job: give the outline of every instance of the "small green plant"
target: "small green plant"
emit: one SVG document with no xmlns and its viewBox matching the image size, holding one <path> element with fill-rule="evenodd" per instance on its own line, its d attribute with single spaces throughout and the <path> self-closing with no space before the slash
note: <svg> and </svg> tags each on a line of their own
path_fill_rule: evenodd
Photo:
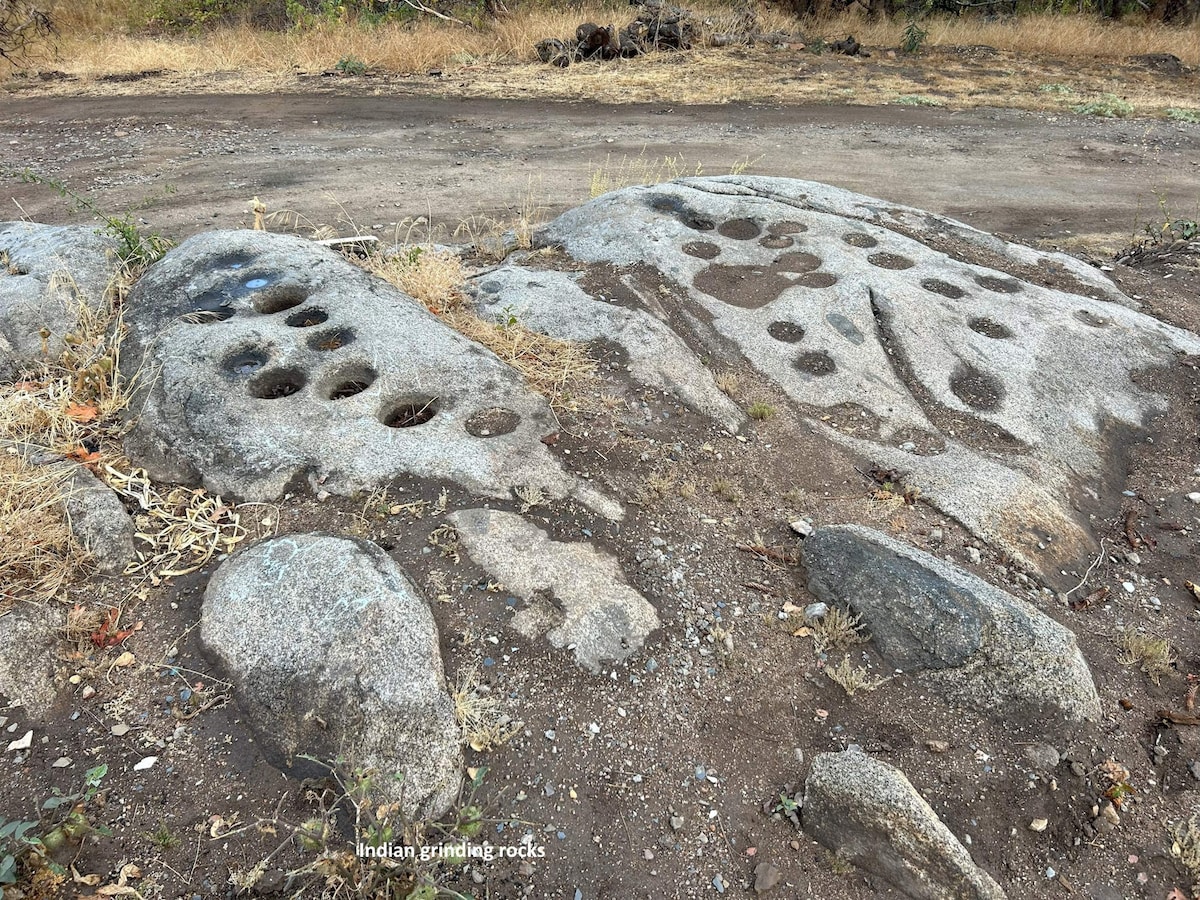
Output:
<svg viewBox="0 0 1200 900">
<path fill-rule="evenodd" d="M 1046 83 L 1039 86 L 1039 91 L 1043 93 L 1047 93 L 1059 95 L 1068 95 L 1074 93 L 1074 89 L 1069 85 L 1058 83 Z"/>
<path fill-rule="evenodd" d="M 52 796 L 43 802 L 38 819 L 8 821 L 0 816 L 0 898 L 4 895 L 3 886 L 17 883 L 23 870 L 45 868 L 58 875 L 66 876 L 66 869 L 50 858 L 50 854 L 69 842 L 77 843 L 92 834 L 111 836 L 111 830 L 90 823 L 88 806 L 98 795 L 108 767 L 102 764 L 89 770 L 85 775 L 83 788 L 73 793 L 65 794 L 55 789 Z"/>
<path fill-rule="evenodd" d="M 497 316 L 497 327 L 504 330 L 516 327 L 519 323 L 519 319 L 515 312 L 512 304 L 506 304 Z"/>
<path fill-rule="evenodd" d="M 1095 100 L 1074 106 L 1071 109 L 1078 114 L 1107 118 L 1123 118 L 1131 115 L 1134 111 L 1132 104 L 1113 94 L 1104 94 Z"/>
<path fill-rule="evenodd" d="M 811 624 L 814 649 L 819 653 L 845 651 L 856 645 L 867 642 L 860 630 L 861 626 L 860 618 L 835 606 L 828 608 L 825 614 Z"/>
<path fill-rule="evenodd" d="M 775 407 L 767 403 L 759 401 L 753 403 L 748 407 L 747 414 L 753 419 L 761 421 L 767 420 L 775 416 L 776 412 Z"/>
<path fill-rule="evenodd" d="M 102 231 L 118 241 L 118 254 L 125 265 L 134 275 L 159 259 L 174 245 L 170 240 L 154 232 L 144 234 L 128 212 L 119 217 L 102 212 L 94 200 L 73 190 L 58 180 L 37 174 L 28 168 L 17 174 L 22 183 L 38 185 L 48 187 L 72 203 L 72 208 L 85 210 L 104 223 Z"/>
<path fill-rule="evenodd" d="M 344 75 L 351 76 L 361 76 L 366 74 L 367 68 L 365 63 L 361 60 L 352 56 L 346 56 L 341 58 L 335 66 L 335 70 Z"/>
<path fill-rule="evenodd" d="M 936 98 L 922 95 L 902 95 L 895 98 L 892 102 L 899 105 L 929 107 L 940 107 L 944 105 L 942 101 Z"/>
<path fill-rule="evenodd" d="M 161 850 L 168 850 L 180 844 L 180 840 L 169 828 L 165 822 L 160 822 L 159 826 L 153 831 L 142 835 Z"/>
<path fill-rule="evenodd" d="M 903 53 L 910 55 L 918 53 L 928 36 L 928 31 L 920 27 L 919 20 L 915 17 L 909 17 L 902 35 L 900 48 Z"/>
<path fill-rule="evenodd" d="M 818 37 L 807 43 L 806 48 L 809 52 L 815 55 L 821 55 L 825 50 L 827 46 L 827 42 L 822 38 Z"/>
<path fill-rule="evenodd" d="M 1193 124 L 1200 124 L 1200 110 L 1192 109 L 1171 107 L 1166 112 L 1166 117 L 1168 120 Z"/>
</svg>

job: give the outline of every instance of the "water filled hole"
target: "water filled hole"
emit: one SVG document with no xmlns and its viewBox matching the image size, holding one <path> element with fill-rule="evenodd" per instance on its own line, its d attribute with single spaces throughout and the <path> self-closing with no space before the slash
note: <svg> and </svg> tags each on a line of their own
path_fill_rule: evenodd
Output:
<svg viewBox="0 0 1200 900">
<path fill-rule="evenodd" d="M 420 399 L 403 401 L 391 407 L 382 418 L 382 423 L 391 428 L 404 428 L 417 426 L 428 422 L 434 418 L 438 412 L 435 398 Z"/>
<path fill-rule="evenodd" d="M 285 320 L 285 324 L 292 327 L 302 328 L 315 326 L 323 323 L 328 320 L 328 315 L 324 310 L 313 308 L 298 311 L 290 316 Z"/>
<path fill-rule="evenodd" d="M 271 280 L 267 278 L 259 277 L 248 280 L 244 283 L 244 287 L 250 290 L 258 290 L 268 286 L 271 282 Z"/>
<path fill-rule="evenodd" d="M 251 382 L 249 389 L 252 396 L 261 399 L 279 399 L 294 395 L 304 388 L 307 379 L 303 373 L 296 369 L 284 368 L 262 373 Z"/>
</svg>

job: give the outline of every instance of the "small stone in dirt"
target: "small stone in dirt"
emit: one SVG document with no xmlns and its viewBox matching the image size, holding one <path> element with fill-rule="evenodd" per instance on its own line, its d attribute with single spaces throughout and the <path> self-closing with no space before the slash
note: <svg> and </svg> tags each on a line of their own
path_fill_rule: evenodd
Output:
<svg viewBox="0 0 1200 900">
<path fill-rule="evenodd" d="M 949 747 L 948 742 L 940 740 L 928 740 L 926 743 L 927 748 L 932 752 L 937 753 L 943 753 L 948 751 Z"/>
<path fill-rule="evenodd" d="M 799 519 L 789 523 L 789 527 L 796 533 L 802 537 L 807 537 L 812 534 L 814 528 L 810 523 L 803 519 Z"/>
<path fill-rule="evenodd" d="M 670 826 L 674 831 L 678 831 L 683 827 L 684 823 L 683 817 L 676 815 L 670 816 Z"/>
<path fill-rule="evenodd" d="M 149 756 L 144 758 L 134 765 L 133 770 L 136 771 L 145 771 L 151 769 L 156 763 L 159 757 L 153 756 Z"/>
<path fill-rule="evenodd" d="M 1136 586 L 1131 582 L 1126 581 L 1122 583 L 1122 587 L 1126 592 L 1131 594 L 1135 592 Z"/>
<path fill-rule="evenodd" d="M 64 768 L 71 765 L 72 759 L 69 757 L 64 756 L 57 759 L 52 765 L 53 768 Z"/>
<path fill-rule="evenodd" d="M 775 888 L 782 880 L 782 874 L 778 868 L 769 862 L 764 861 L 757 864 L 754 870 L 755 878 L 753 887 L 755 892 L 761 895 Z"/>
<path fill-rule="evenodd" d="M 549 729 L 544 732 L 544 734 L 547 740 L 554 741 L 556 738 L 556 731 L 553 729 Z"/>
<path fill-rule="evenodd" d="M 1187 495 L 1187 499 L 1191 502 L 1196 504 L 1200 504 L 1200 492 L 1191 492 Z"/>
<path fill-rule="evenodd" d="M 1048 826 L 1048 819 L 1044 818 L 1035 818 L 1030 823 L 1028 827 L 1031 831 L 1039 833 L 1044 832 Z"/>
<path fill-rule="evenodd" d="M 1060 758 L 1058 750 L 1051 745 L 1039 742 L 1028 745 L 1025 749 L 1024 754 L 1029 761 L 1033 764 L 1038 771 L 1046 772 L 1051 771 L 1058 765 Z"/>
<path fill-rule="evenodd" d="M 651 861 L 656 857 L 652 850 L 646 849 L 643 853 L 644 859 L 648 861 Z"/>
<path fill-rule="evenodd" d="M 974 547 L 968 547 L 966 552 L 971 563 L 978 564 L 981 562 L 981 555 L 979 549 Z"/>
<path fill-rule="evenodd" d="M 119 723 L 111 727 L 111 734 L 118 737 L 123 736 L 130 731 L 130 725 L 123 723 Z"/>
<path fill-rule="evenodd" d="M 1200 761 L 1193 760 L 1188 764 L 1188 768 L 1194 778 L 1200 781 Z"/>
<path fill-rule="evenodd" d="M 8 744 L 6 752 L 15 751 L 19 751 L 31 748 L 34 731 L 30 730 L 20 738 L 13 741 Z"/>
<path fill-rule="evenodd" d="M 827 604 L 823 602 L 816 602 L 805 607 L 804 612 L 805 618 L 810 621 L 818 621 L 822 619 L 827 615 L 829 608 Z"/>
</svg>

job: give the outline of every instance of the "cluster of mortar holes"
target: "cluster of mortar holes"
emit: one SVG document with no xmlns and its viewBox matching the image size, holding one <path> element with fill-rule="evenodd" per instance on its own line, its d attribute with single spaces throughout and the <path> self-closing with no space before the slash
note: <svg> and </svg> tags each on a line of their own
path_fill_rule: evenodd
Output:
<svg viewBox="0 0 1200 900">
<path fill-rule="evenodd" d="M 721 253 L 720 248 L 716 245 L 708 242 L 700 241 L 685 243 L 682 248 L 685 254 L 704 260 L 711 260 L 717 257 Z"/>
<path fill-rule="evenodd" d="M 830 273 L 826 272 L 810 272 L 802 275 L 793 283 L 798 286 L 817 289 L 823 289 L 831 287 L 837 283 L 837 277 Z"/>
<path fill-rule="evenodd" d="M 786 321 L 775 321 L 770 324 L 767 329 L 768 334 L 777 341 L 788 343 L 799 343 L 806 335 L 805 329 L 799 324 Z"/>
<path fill-rule="evenodd" d="M 295 308 L 307 300 L 309 292 L 297 285 L 281 285 L 275 289 L 263 293 L 256 297 L 253 303 L 254 309 L 261 314 L 274 314 Z"/>
<path fill-rule="evenodd" d="M 878 241 L 866 234 L 861 232 L 850 232 L 842 236 L 842 240 L 847 244 L 856 247 L 866 249 L 874 248 L 878 245 Z"/>
<path fill-rule="evenodd" d="M 921 287 L 928 291 L 950 299 L 960 299 L 966 296 L 966 291 L 950 283 L 934 278 L 930 278 L 921 281 Z"/>
<path fill-rule="evenodd" d="M 768 235 L 763 237 L 758 241 L 759 245 L 767 249 L 777 250 L 786 249 L 794 245 L 794 240 L 790 236 L 784 235 Z"/>
<path fill-rule="evenodd" d="M 322 324 L 328 320 L 328 315 L 324 310 L 317 308 L 310 308 L 297 311 L 291 315 L 285 320 L 285 324 L 290 327 L 303 328 L 311 327 Z"/>
<path fill-rule="evenodd" d="M 1112 324 L 1112 320 L 1086 309 L 1079 309 L 1073 313 L 1074 318 L 1084 324 L 1094 328 L 1099 328 L 1106 327 Z"/>
<path fill-rule="evenodd" d="M 989 412 L 999 409 L 1004 396 L 1004 388 L 996 377 L 966 364 L 962 364 L 951 374 L 949 385 L 953 394 L 967 406 L 978 411 Z"/>
<path fill-rule="evenodd" d="M 408 398 L 386 408 L 380 419 L 385 426 L 392 428 L 406 428 L 418 426 L 426 423 L 433 419 L 438 413 L 437 399 L 430 397 L 424 398 Z"/>
<path fill-rule="evenodd" d="M 303 372 L 293 368 L 282 368 L 261 373 L 250 382 L 249 391 L 252 396 L 259 399 L 269 400 L 285 398 L 296 394 L 303 389 L 307 382 L 306 377 Z"/>
<path fill-rule="evenodd" d="M 374 382 L 377 376 L 375 370 L 365 365 L 353 365 L 339 370 L 328 382 L 328 388 L 326 394 L 329 400 L 340 400 L 355 396 L 368 389 Z"/>
<path fill-rule="evenodd" d="M 759 236 L 762 230 L 759 224 L 750 219 L 743 218 L 724 221 L 718 228 L 718 233 L 725 237 L 735 240 L 751 240 Z"/>
<path fill-rule="evenodd" d="M 821 377 L 830 375 L 836 372 L 837 368 L 834 361 L 827 352 L 818 350 L 806 352 L 797 357 L 793 366 L 799 371 L 812 376 Z"/>
<path fill-rule="evenodd" d="M 245 348 L 234 352 L 227 356 L 223 364 L 224 368 L 235 376 L 250 376 L 257 372 L 267 363 L 269 356 L 265 351 L 254 348 Z"/>
<path fill-rule="evenodd" d="M 1019 282 L 1011 279 L 1005 279 L 987 275 L 975 277 L 976 283 L 982 287 L 993 292 L 1011 294 L 1020 292 L 1022 288 Z"/>
<path fill-rule="evenodd" d="M 308 337 L 307 344 L 310 349 L 319 352 L 328 352 L 340 349 L 354 342 L 355 334 L 349 327 L 323 331 Z"/>
<path fill-rule="evenodd" d="M 1013 333 L 1010 329 L 988 317 L 973 317 L 967 321 L 970 329 L 980 334 L 993 339 L 1007 339 L 1013 337 Z"/>
<path fill-rule="evenodd" d="M 768 226 L 768 231 L 770 235 L 777 236 L 784 236 L 798 234 L 808 231 L 808 226 L 802 223 L 793 221 L 782 221 Z"/>
<path fill-rule="evenodd" d="M 868 262 L 876 267 L 892 270 L 903 270 L 911 268 L 915 265 L 914 261 L 898 254 L 886 253 L 876 253 L 868 256 Z"/>
<path fill-rule="evenodd" d="M 476 412 L 465 421 L 465 430 L 474 437 L 486 438 L 502 436 L 512 433 L 520 423 L 521 419 L 517 413 L 505 408 L 495 407 Z"/>
</svg>

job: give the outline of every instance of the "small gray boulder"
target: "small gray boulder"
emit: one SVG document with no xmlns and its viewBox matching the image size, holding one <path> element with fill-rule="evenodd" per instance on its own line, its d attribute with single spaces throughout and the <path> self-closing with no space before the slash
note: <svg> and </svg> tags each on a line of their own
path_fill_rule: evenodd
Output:
<svg viewBox="0 0 1200 900">
<path fill-rule="evenodd" d="M 77 541 L 88 551 L 100 572 L 107 575 L 120 575 L 135 558 L 134 523 L 116 494 L 84 467 L 75 464 L 63 484 L 62 493 L 69 526 Z"/>
<path fill-rule="evenodd" d="M 307 775 L 317 767 L 295 758 L 303 755 L 326 762 L 341 758 L 349 770 L 374 769 L 371 785 L 379 800 L 401 802 L 406 817 L 436 817 L 445 811 L 457 796 L 462 764 L 461 737 L 445 682 L 434 619 L 424 599 L 395 563 L 376 544 L 322 533 L 273 538 L 238 552 L 218 569 L 205 592 L 201 620 L 202 645 L 233 683 L 236 698 L 251 721 L 265 754 L 275 765 Z"/>
<path fill-rule="evenodd" d="M 989 874 L 976 865 L 969 854 L 899 769 L 854 750 L 816 755 L 806 783 L 802 811 L 802 828 L 822 845 L 858 867 L 888 881 L 914 900 L 1005 900 L 1005 893 Z"/>
<path fill-rule="evenodd" d="M 97 233 L 94 228 L 79 226 L 52 226 L 26 222 L 0 223 L 0 378 L 11 379 L 24 370 L 46 361 L 57 359 L 65 347 L 63 338 L 79 326 L 81 308 L 98 309 L 119 270 L 115 241 Z"/>
<path fill-rule="evenodd" d="M 1019 712 L 1034 715 L 1046 713 L 1075 722 L 1100 718 L 1100 704 L 1094 681 L 1073 633 L 1026 603 L 972 575 L 894 539 L 864 526 L 844 525 L 819 529 L 803 543 L 803 561 L 812 595 L 859 615 L 886 664 L 902 671 L 919 673 L 950 701 L 972 709 L 1011 716 Z"/>
</svg>

